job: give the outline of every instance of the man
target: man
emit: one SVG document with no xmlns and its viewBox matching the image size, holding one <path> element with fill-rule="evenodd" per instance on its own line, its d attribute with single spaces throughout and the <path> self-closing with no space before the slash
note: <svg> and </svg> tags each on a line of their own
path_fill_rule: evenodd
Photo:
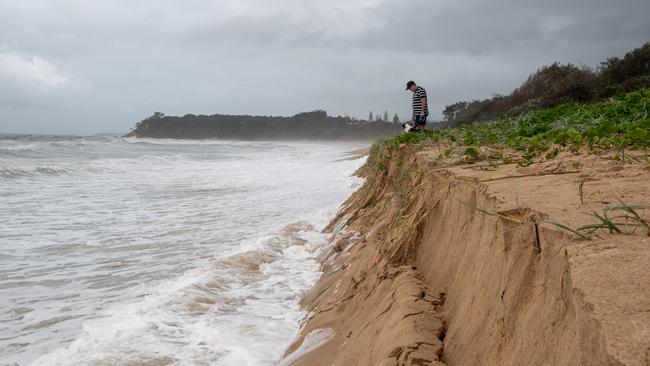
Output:
<svg viewBox="0 0 650 366">
<path fill-rule="evenodd" d="M 428 106 L 427 95 L 425 89 L 419 86 L 413 81 L 408 81 L 406 90 L 410 90 L 413 94 L 412 104 L 413 112 L 412 118 L 413 128 L 416 132 L 424 129 L 426 124 L 426 119 L 428 115 Z"/>
</svg>

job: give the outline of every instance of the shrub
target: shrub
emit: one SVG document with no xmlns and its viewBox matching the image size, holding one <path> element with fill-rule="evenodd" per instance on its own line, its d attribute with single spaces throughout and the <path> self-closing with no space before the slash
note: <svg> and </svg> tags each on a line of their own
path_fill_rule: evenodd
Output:
<svg viewBox="0 0 650 366">
<path fill-rule="evenodd" d="M 446 106 L 443 112 L 445 119 L 455 125 L 520 115 L 534 109 L 554 107 L 569 102 L 593 102 L 614 96 L 619 93 L 625 93 L 650 87 L 650 42 L 628 53 L 621 59 L 616 57 L 610 58 L 603 62 L 596 71 L 584 66 L 580 67 L 570 64 L 563 65 L 557 62 L 539 69 L 528 77 L 524 83 L 507 96 L 496 95 L 491 98 L 483 100 L 463 101 Z"/>
</svg>

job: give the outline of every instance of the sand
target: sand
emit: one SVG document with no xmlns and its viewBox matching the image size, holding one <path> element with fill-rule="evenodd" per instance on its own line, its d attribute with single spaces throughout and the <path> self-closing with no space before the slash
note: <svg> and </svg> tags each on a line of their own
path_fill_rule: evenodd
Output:
<svg viewBox="0 0 650 366">
<path fill-rule="evenodd" d="M 650 236 L 640 228 L 635 236 L 600 232 L 590 241 L 575 240 L 574 235 L 544 221 L 554 221 L 574 227 L 594 221 L 583 212 L 602 212 L 603 208 L 619 202 L 650 206 L 650 164 L 627 164 L 594 156 L 565 155 L 524 168 L 513 165 L 490 167 L 478 163 L 442 168 L 435 163 L 436 150 L 417 151 L 407 145 L 394 154 L 385 172 L 362 167 L 367 182 L 347 201 L 330 227 L 334 245 L 322 259 L 323 275 L 314 288 L 302 298 L 302 306 L 309 312 L 300 335 L 286 352 L 285 364 L 303 365 L 650 365 Z M 314 339 L 314 334 L 326 336 Z"/>
<path fill-rule="evenodd" d="M 371 147 L 363 147 L 365 148 L 361 148 L 353 150 L 352 150 L 344 154 L 346 156 L 343 158 L 336 161 L 356 160 L 364 157 L 369 154 L 370 148 Z"/>
</svg>

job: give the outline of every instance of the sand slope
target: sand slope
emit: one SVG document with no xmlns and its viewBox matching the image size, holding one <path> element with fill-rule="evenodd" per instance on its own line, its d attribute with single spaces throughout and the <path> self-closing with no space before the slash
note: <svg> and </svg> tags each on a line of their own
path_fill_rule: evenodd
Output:
<svg viewBox="0 0 650 366">
<path fill-rule="evenodd" d="M 302 302 L 310 314 L 299 337 L 287 351 L 286 364 L 305 365 L 650 365 L 650 238 L 642 230 L 635 236 L 600 234 L 593 240 L 579 242 L 553 225 L 535 223 L 547 219 L 575 226 L 591 222 L 582 212 L 599 211 L 620 199 L 627 203 L 650 205 L 650 166 L 646 164 L 626 164 L 596 157 L 561 156 L 554 160 L 523 168 L 514 166 L 482 167 L 478 164 L 439 168 L 434 161 L 437 151 L 417 151 L 407 146 L 394 153 L 386 169 L 363 168 L 367 183 L 349 199 L 330 228 L 336 233 L 336 244 L 322 260 L 324 275 Z M 306 335 L 315 346 L 304 348 Z M 327 334 L 314 344 L 312 335 Z M 578 191 L 582 181 L 582 202 Z M 493 214 L 480 213 L 478 208 Z"/>
</svg>

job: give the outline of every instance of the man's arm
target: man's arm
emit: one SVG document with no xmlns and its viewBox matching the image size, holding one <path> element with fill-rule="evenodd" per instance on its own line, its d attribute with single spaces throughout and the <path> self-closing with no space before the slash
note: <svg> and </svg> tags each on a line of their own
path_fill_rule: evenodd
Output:
<svg viewBox="0 0 650 366">
<path fill-rule="evenodd" d="M 421 106 L 420 115 L 423 116 L 424 116 L 427 105 L 427 99 L 426 97 L 422 97 L 421 99 L 420 97 Z"/>
</svg>

